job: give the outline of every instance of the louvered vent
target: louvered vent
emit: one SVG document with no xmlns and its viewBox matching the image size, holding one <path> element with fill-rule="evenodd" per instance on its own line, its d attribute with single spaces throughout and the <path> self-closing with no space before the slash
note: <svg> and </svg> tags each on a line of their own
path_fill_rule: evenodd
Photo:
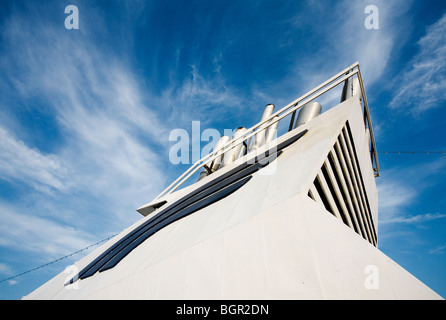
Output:
<svg viewBox="0 0 446 320">
<path fill-rule="evenodd" d="M 327 211 L 332 214 L 372 244 L 377 247 L 377 237 L 371 214 L 369 203 L 360 168 L 350 128 L 348 121 L 341 131 L 334 146 L 329 153 L 328 156 L 317 175 L 307 195 L 325 207 Z"/>
</svg>

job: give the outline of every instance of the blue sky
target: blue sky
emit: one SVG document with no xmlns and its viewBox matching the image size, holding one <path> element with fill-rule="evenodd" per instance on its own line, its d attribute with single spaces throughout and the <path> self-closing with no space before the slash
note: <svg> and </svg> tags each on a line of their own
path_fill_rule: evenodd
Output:
<svg viewBox="0 0 446 320">
<path fill-rule="evenodd" d="M 440 153 L 387 154 L 383 151 L 446 151 L 446 5 L 441 1 L 259 1 L 160 1 L 50 1 L 0 1 L 0 281 L 76 251 L 119 232 L 141 218 L 135 209 L 151 200 L 189 166 L 169 163 L 169 133 L 178 127 L 191 132 L 192 121 L 200 121 L 201 129 L 214 128 L 221 131 L 241 126 L 250 127 L 258 121 L 264 106 L 269 102 L 281 107 L 358 60 L 365 83 L 379 154 L 381 175 L 377 180 L 379 192 L 379 246 L 382 251 L 441 295 L 446 298 L 446 196 L 446 156 Z M 20 299 L 90 251 L 86 251 L 70 258 L 0 284 L 0 299 Z M 66 29 L 64 8 L 72 3 L 79 8 L 79 29 Z M 379 8 L 379 29 L 365 29 L 365 7 L 372 4 Z"/>
</svg>

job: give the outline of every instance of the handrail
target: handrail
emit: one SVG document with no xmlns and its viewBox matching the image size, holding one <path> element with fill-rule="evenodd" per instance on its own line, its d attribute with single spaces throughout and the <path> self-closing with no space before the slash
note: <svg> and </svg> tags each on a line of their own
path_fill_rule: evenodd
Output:
<svg viewBox="0 0 446 320">
<path fill-rule="evenodd" d="M 371 150 L 370 150 L 372 157 L 372 165 L 374 172 L 375 177 L 379 177 L 379 164 L 376 146 L 372 127 L 369 109 L 366 95 L 363 82 L 362 76 L 360 71 L 359 64 L 358 65 L 358 79 L 360 84 L 361 92 L 364 102 L 364 120 L 367 120 L 367 124 L 369 129 L 371 144 Z"/>
<path fill-rule="evenodd" d="M 233 138 L 219 149 L 213 151 L 199 160 L 194 164 L 172 183 L 160 194 L 153 200 L 156 200 L 167 194 L 172 192 L 179 188 L 182 184 L 200 169 L 222 155 L 229 150 L 248 140 L 259 133 L 256 129 L 264 130 L 305 105 L 355 75 L 357 75 L 359 80 L 362 95 L 364 99 L 364 116 L 370 132 L 371 140 L 372 166 L 375 159 L 376 168 L 374 168 L 375 176 L 379 176 L 379 167 L 376 149 L 370 117 L 367 101 L 358 62 L 355 63 L 300 97 L 287 105 L 278 111 L 272 114 L 266 119 L 247 129 L 245 133 L 237 138 Z"/>
</svg>

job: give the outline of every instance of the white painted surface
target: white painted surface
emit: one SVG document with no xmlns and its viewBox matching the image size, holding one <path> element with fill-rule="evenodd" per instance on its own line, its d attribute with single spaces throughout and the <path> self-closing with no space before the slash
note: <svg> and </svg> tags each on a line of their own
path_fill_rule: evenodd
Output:
<svg viewBox="0 0 446 320">
<path fill-rule="evenodd" d="M 377 193 L 359 100 L 353 97 L 302 126 L 279 138 L 279 142 L 305 129 L 310 130 L 301 139 L 286 149 L 280 157 L 268 166 L 255 174 L 247 184 L 230 196 L 168 226 L 155 234 L 135 249 L 114 268 L 76 282 L 77 289 L 70 289 L 63 284 L 71 277 L 63 272 L 26 297 L 28 299 L 441 299 L 438 295 L 414 277 L 307 196 L 308 191 L 346 121 L 350 122 L 374 221 L 377 227 Z M 134 227 L 130 227 L 116 238 L 75 264 L 80 270 L 104 250 Z M 249 155 L 214 173 L 214 178 L 246 160 Z M 193 186 L 176 192 L 183 194 L 213 179 L 212 174 Z M 378 288 L 368 288 L 367 282 L 373 275 Z M 142 223 L 154 215 L 156 211 L 134 225 Z M 370 275 L 368 266 L 379 273 Z M 168 196 L 173 199 L 179 197 L 174 193 Z"/>
</svg>

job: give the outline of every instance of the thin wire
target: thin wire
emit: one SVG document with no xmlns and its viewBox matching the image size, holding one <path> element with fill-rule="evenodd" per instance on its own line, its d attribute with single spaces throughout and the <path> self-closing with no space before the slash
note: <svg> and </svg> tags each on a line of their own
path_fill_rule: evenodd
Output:
<svg viewBox="0 0 446 320">
<path fill-rule="evenodd" d="M 42 265 L 29 270 L 23 272 L 14 276 L 1 280 L 0 279 L 0 283 L 15 279 L 16 278 L 26 274 L 45 267 L 70 257 L 74 255 L 82 252 L 94 246 L 96 246 L 103 242 L 104 242 L 116 236 L 118 234 L 115 234 L 105 239 L 99 241 L 84 248 L 67 255 Z"/>
<path fill-rule="evenodd" d="M 425 155 L 432 154 L 440 154 L 444 155 L 446 151 L 377 151 L 378 153 L 385 154 L 427 154 Z"/>
</svg>

